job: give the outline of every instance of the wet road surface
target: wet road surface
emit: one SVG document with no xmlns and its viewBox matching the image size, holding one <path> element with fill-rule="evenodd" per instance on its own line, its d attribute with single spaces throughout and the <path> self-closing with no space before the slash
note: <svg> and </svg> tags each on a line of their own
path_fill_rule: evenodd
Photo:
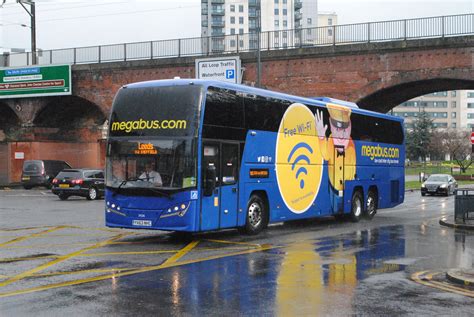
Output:
<svg viewBox="0 0 474 317">
<path fill-rule="evenodd" d="M 233 230 L 184 237 L 161 232 L 108 229 L 103 226 L 103 201 L 90 202 L 80 198 L 62 201 L 42 190 L 24 191 L 0 191 L 0 316 L 39 315 L 197 315 L 361 315 L 471 315 L 474 310 L 474 289 L 450 284 L 443 275 L 449 268 L 473 268 L 474 233 L 441 227 L 438 223 L 439 217 L 453 214 L 454 197 L 420 197 L 419 192 L 407 193 L 405 204 L 394 209 L 380 210 L 373 220 L 355 224 L 331 218 L 273 225 L 260 236 L 242 236 Z"/>
</svg>

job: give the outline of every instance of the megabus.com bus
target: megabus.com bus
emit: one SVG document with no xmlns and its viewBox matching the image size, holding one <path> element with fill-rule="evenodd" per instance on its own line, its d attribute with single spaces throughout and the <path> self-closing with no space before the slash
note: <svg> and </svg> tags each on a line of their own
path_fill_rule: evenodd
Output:
<svg viewBox="0 0 474 317">
<path fill-rule="evenodd" d="M 106 225 L 110 227 L 153 229 L 194 232 L 236 227 L 248 233 L 258 233 L 270 223 L 323 216 L 347 216 L 356 222 L 363 217 L 371 219 L 379 208 L 390 208 L 404 201 L 404 138 L 402 119 L 360 109 L 355 104 L 328 98 L 303 98 L 245 86 L 211 81 L 175 79 L 137 83 L 122 87 L 115 98 L 109 124 L 109 134 L 107 146 L 106 201 Z"/>
</svg>

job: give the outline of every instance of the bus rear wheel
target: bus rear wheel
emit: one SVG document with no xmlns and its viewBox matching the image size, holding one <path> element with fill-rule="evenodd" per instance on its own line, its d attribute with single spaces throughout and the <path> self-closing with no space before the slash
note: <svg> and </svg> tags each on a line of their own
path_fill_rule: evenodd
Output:
<svg viewBox="0 0 474 317">
<path fill-rule="evenodd" d="M 366 209 L 365 214 L 365 218 L 371 220 L 375 215 L 377 211 L 377 200 L 378 200 L 376 192 L 372 190 L 370 190 L 367 197 Z"/>
<path fill-rule="evenodd" d="M 263 199 L 258 195 L 252 195 L 248 202 L 246 213 L 246 222 L 245 226 L 240 229 L 241 232 L 251 235 L 255 235 L 261 232 L 266 225 L 268 217 L 268 209 Z"/>
<path fill-rule="evenodd" d="M 351 209 L 350 218 L 352 222 L 359 222 L 361 218 L 363 209 L 363 200 L 361 192 L 357 190 L 353 194 L 351 202 Z"/>
</svg>

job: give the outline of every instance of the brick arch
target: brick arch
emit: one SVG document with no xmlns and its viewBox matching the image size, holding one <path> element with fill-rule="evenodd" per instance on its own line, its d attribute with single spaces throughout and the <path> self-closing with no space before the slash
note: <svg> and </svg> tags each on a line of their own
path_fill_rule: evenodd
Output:
<svg viewBox="0 0 474 317">
<path fill-rule="evenodd" d="M 100 138 L 101 128 L 108 117 L 99 106 L 83 98 L 76 96 L 52 97 L 37 114 L 34 119 L 33 124 L 37 138 L 42 139 L 68 141 L 74 141 L 78 140 L 87 141 L 95 141 Z"/>
<path fill-rule="evenodd" d="M 15 112 L 15 111 L 10 108 L 6 103 L 0 101 L 0 142 L 5 140 L 10 139 L 11 135 L 18 131 L 21 125 L 21 120 Z"/>
<path fill-rule="evenodd" d="M 380 79 L 369 83 L 349 95 L 349 99 L 355 100 L 359 107 L 379 112 L 385 113 L 400 104 L 406 101 L 416 97 L 440 91 L 459 90 L 474 89 L 474 69 L 467 69 L 462 68 L 453 70 L 451 69 L 438 72 L 431 72 L 424 70 L 395 74 L 388 78 L 384 76 Z"/>
</svg>

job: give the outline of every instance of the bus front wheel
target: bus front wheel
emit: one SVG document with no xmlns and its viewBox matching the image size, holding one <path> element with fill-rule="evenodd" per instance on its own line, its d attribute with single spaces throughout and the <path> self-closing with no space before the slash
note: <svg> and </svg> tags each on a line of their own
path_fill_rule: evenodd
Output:
<svg viewBox="0 0 474 317">
<path fill-rule="evenodd" d="M 354 222 L 358 222 L 361 218 L 362 213 L 363 209 L 363 200 L 361 192 L 357 190 L 353 193 L 351 205 L 351 210 L 350 217 L 353 223 Z"/>
<path fill-rule="evenodd" d="M 258 195 L 252 195 L 248 202 L 246 213 L 246 223 L 244 227 L 240 230 L 244 233 L 251 235 L 255 235 L 262 231 L 266 224 L 268 217 L 268 209 L 263 199 Z"/>
</svg>

